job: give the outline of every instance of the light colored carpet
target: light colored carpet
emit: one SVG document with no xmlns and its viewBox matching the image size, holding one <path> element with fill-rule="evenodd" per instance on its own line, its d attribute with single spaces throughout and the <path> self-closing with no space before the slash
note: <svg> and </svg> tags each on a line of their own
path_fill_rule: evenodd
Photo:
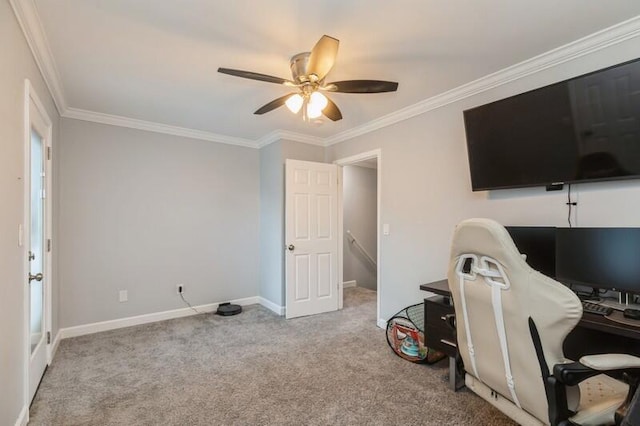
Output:
<svg viewBox="0 0 640 426">
<path fill-rule="evenodd" d="M 375 292 L 360 288 L 345 289 L 345 308 L 341 311 L 288 321 L 257 305 L 246 307 L 242 314 L 230 318 L 205 314 L 63 340 L 54 361 L 46 373 L 30 412 L 31 425 L 292 425 L 514 425 L 506 417 L 469 391 L 451 392 L 447 386 L 447 362 L 432 366 L 413 364 L 394 355 L 386 343 L 385 332 L 375 326 Z"/>
</svg>

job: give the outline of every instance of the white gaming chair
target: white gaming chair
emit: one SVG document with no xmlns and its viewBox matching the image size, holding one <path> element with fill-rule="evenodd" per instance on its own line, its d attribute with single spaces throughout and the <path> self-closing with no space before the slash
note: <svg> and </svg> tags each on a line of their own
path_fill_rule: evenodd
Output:
<svg viewBox="0 0 640 426">
<path fill-rule="evenodd" d="M 603 425 L 614 424 L 614 414 L 630 392 L 627 384 L 600 373 L 611 370 L 628 370 L 640 367 L 640 359 L 629 355 L 614 354 L 585 356 L 577 364 L 565 358 L 562 349 L 564 339 L 582 318 L 582 306 L 580 300 L 570 289 L 532 269 L 518 251 L 506 229 L 496 222 L 488 219 L 470 219 L 462 222 L 456 227 L 453 239 L 448 274 L 448 280 L 454 303 L 458 348 L 464 366 L 466 386 L 519 423 L 525 425 Z"/>
</svg>

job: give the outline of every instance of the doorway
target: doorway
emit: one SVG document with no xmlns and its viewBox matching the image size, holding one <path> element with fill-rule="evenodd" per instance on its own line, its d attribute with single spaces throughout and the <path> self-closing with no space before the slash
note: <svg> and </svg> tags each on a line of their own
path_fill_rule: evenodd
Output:
<svg viewBox="0 0 640 426">
<path fill-rule="evenodd" d="M 51 202 L 51 168 L 50 164 L 52 133 L 52 123 L 43 105 L 33 90 L 30 82 L 25 80 L 25 151 L 24 180 L 25 218 L 20 243 L 24 250 L 24 268 L 25 332 L 25 399 L 29 405 L 33 399 L 38 386 L 51 357 L 51 273 L 51 229 L 52 225 Z"/>
<path fill-rule="evenodd" d="M 334 162 L 340 166 L 340 188 L 339 227 L 341 234 L 339 245 L 339 272 L 342 283 L 341 289 L 352 287 L 359 287 L 376 291 L 377 307 L 376 319 L 379 326 L 384 327 L 384 320 L 380 318 L 380 296 L 382 289 L 382 284 L 380 274 L 380 216 L 381 156 L 381 150 L 374 150 L 338 160 Z M 344 295 L 340 295 L 341 308 Z"/>
</svg>

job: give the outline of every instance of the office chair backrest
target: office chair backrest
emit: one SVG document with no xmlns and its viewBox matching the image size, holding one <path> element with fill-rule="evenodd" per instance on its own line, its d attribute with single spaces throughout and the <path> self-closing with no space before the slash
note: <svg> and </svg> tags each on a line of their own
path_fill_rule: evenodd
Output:
<svg viewBox="0 0 640 426">
<path fill-rule="evenodd" d="M 552 371 L 553 365 L 565 361 L 562 347 L 564 339 L 582 317 L 582 306 L 576 295 L 566 287 L 534 270 L 526 263 L 503 226 L 490 219 L 470 219 L 462 222 L 455 228 L 448 272 L 448 280 L 455 306 L 458 346 L 466 372 L 544 423 L 549 423 L 548 404 L 544 386 L 543 374 L 547 373 L 539 361 L 533 341 L 531 328 L 533 323 L 539 335 L 547 371 Z M 575 409 L 579 400 L 579 392 L 576 386 L 568 391 L 570 409 Z"/>
</svg>

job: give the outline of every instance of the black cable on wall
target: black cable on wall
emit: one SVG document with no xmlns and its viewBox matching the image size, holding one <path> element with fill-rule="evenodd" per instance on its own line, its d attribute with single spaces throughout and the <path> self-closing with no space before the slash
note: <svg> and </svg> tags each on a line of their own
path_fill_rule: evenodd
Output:
<svg viewBox="0 0 640 426">
<path fill-rule="evenodd" d="M 567 221 L 570 228 L 572 227 L 571 217 L 572 209 L 573 206 L 577 206 L 577 202 L 571 200 L 571 184 L 568 184 L 568 192 L 567 201 L 566 205 L 568 206 L 568 212 Z"/>
</svg>

